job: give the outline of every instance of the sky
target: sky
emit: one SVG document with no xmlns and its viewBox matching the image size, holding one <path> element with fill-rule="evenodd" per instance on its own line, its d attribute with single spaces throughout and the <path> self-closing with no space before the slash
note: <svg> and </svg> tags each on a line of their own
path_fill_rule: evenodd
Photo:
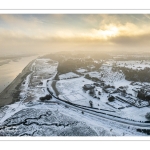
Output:
<svg viewBox="0 0 150 150">
<path fill-rule="evenodd" d="M 87 14 L 26 14 L 0 14 L 0 55 L 6 54 L 25 53 L 47 53 L 55 51 L 66 50 L 88 50 L 113 51 L 117 50 L 122 52 L 127 51 L 132 51 L 136 52 L 141 51 L 149 51 L 150 43 L 150 14 Z"/>
</svg>

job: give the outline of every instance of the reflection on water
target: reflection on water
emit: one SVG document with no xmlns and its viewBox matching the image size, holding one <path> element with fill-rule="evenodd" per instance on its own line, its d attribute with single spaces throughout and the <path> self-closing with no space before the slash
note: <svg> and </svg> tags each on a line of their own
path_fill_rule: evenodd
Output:
<svg viewBox="0 0 150 150">
<path fill-rule="evenodd" d="M 20 59 L 16 61 L 12 61 L 7 64 L 5 64 L 1 66 L 0 67 L 0 93 L 15 79 L 18 74 L 22 72 L 22 70 L 26 67 L 29 62 L 38 57 L 36 56 L 32 56 L 30 57 L 25 57 Z"/>
</svg>

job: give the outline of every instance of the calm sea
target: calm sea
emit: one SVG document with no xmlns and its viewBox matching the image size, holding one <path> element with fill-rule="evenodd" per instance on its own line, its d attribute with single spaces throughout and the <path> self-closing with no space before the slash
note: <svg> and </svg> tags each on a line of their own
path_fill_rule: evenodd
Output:
<svg viewBox="0 0 150 150">
<path fill-rule="evenodd" d="M 29 62 L 38 57 L 39 56 L 32 56 L 28 57 L 23 57 L 15 62 L 16 61 L 12 61 L 7 64 L 3 64 L 5 65 L 0 66 L 0 93 L 16 78 L 18 74 L 22 72 L 22 70 L 26 67 Z"/>
</svg>

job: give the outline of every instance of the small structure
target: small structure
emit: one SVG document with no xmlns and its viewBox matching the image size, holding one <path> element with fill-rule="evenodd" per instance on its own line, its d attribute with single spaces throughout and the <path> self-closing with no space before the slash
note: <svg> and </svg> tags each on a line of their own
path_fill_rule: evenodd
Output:
<svg viewBox="0 0 150 150">
<path fill-rule="evenodd" d="M 100 68 L 101 69 L 105 70 L 106 69 L 111 69 L 112 65 L 108 62 L 105 63 L 104 62 Z"/>
<path fill-rule="evenodd" d="M 137 97 L 138 93 L 138 89 L 134 88 L 136 89 L 132 89 L 134 92 L 134 96 Z"/>
<path fill-rule="evenodd" d="M 116 91 L 120 92 L 120 95 L 124 97 L 127 95 L 126 90 L 126 88 L 122 86 L 116 89 L 118 90 Z"/>
<path fill-rule="evenodd" d="M 114 91 L 117 91 L 113 88 L 103 88 L 103 91 L 106 93 L 114 93 Z"/>
<path fill-rule="evenodd" d="M 96 87 L 90 84 L 85 84 L 83 87 L 84 90 L 90 90 L 95 88 Z"/>
</svg>

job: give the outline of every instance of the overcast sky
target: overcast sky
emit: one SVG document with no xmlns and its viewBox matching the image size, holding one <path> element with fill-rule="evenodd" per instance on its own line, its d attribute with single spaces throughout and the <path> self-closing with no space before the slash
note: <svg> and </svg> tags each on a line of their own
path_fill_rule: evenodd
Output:
<svg viewBox="0 0 150 150">
<path fill-rule="evenodd" d="M 99 50 L 103 51 L 108 50 L 117 50 L 124 51 L 129 50 L 140 51 L 149 50 L 150 44 L 150 15 L 144 14 L 133 14 L 103 15 L 105 14 L 97 15 L 93 14 L 86 15 L 76 14 L 72 14 L 42 15 L 27 15 L 0 15 L 0 54 L 9 53 L 22 53 L 35 52 L 39 53 L 48 52 L 59 50 Z"/>
</svg>

